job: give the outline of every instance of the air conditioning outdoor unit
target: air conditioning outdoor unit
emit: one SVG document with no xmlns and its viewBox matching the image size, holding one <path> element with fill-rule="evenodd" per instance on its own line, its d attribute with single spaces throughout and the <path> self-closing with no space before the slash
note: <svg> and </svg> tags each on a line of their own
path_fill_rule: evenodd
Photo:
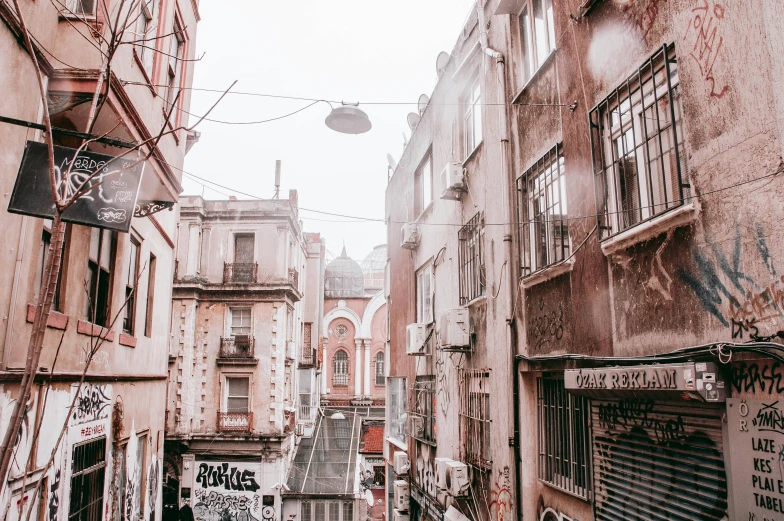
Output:
<svg viewBox="0 0 784 521">
<path fill-rule="evenodd" d="M 396 451 L 393 456 L 393 465 L 395 474 L 399 475 L 403 475 L 408 473 L 410 466 L 408 456 L 406 452 L 400 451 Z"/>
<path fill-rule="evenodd" d="M 401 229 L 401 248 L 414 249 L 418 247 L 421 237 L 418 227 L 415 223 L 405 223 Z"/>
<path fill-rule="evenodd" d="M 445 351 L 463 351 L 470 350 L 470 332 L 469 313 L 468 309 L 462 308 L 451 309 L 439 316 L 437 326 L 440 347 Z"/>
<path fill-rule="evenodd" d="M 427 355 L 427 325 L 423 323 L 414 323 L 408 325 L 406 331 L 406 353 L 409 355 Z"/>
<path fill-rule="evenodd" d="M 469 482 L 467 465 L 461 462 L 455 461 L 450 461 L 446 463 L 446 492 L 455 497 L 459 497 L 467 495 L 469 486 Z"/>
<path fill-rule="evenodd" d="M 458 162 L 448 162 L 442 171 L 440 175 L 441 184 L 444 188 L 440 198 L 442 199 L 455 200 L 460 198 L 462 192 L 466 190 L 462 164 Z"/>
<path fill-rule="evenodd" d="M 447 469 L 446 463 L 453 460 L 449 458 L 437 457 L 435 460 L 435 474 L 436 485 L 438 489 L 445 490 L 447 489 L 446 480 L 446 475 Z"/>
<path fill-rule="evenodd" d="M 424 419 L 419 416 L 409 415 L 409 432 L 411 437 L 418 438 L 424 438 Z"/>
<path fill-rule="evenodd" d="M 409 507 L 409 482 L 402 480 L 397 480 L 393 482 L 394 498 L 394 508 L 403 511 L 408 511 Z"/>
<path fill-rule="evenodd" d="M 393 513 L 393 521 L 409 521 L 409 516 L 408 512 L 402 512 L 396 509 L 395 509 Z"/>
</svg>

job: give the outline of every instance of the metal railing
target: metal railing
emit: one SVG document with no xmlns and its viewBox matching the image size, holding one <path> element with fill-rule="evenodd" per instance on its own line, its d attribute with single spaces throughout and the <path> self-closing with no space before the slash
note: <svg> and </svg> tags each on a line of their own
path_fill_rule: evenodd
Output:
<svg viewBox="0 0 784 521">
<path fill-rule="evenodd" d="M 224 263 L 223 283 L 243 283 L 248 284 L 253 283 L 257 283 L 257 263 Z"/>
<path fill-rule="evenodd" d="M 231 337 L 222 337 L 219 353 L 219 358 L 254 358 L 255 343 L 255 339 L 247 335 L 238 335 Z"/>
<path fill-rule="evenodd" d="M 484 268 L 483 259 L 482 242 L 484 223 L 483 215 L 480 211 L 474 216 L 458 231 L 459 249 L 459 296 L 460 304 L 463 305 L 483 295 L 485 291 Z"/>
<path fill-rule="evenodd" d="M 316 349 L 308 347 L 303 347 L 300 352 L 298 363 L 301 368 L 311 367 L 315 365 L 317 361 L 317 354 Z"/>
<path fill-rule="evenodd" d="M 217 412 L 217 429 L 221 432 L 252 432 L 253 412 Z"/>
</svg>

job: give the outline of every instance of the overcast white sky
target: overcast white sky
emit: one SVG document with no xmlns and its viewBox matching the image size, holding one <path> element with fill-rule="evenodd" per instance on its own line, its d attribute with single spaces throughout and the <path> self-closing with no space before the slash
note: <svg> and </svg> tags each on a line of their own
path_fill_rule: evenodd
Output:
<svg viewBox="0 0 784 521">
<path fill-rule="evenodd" d="M 311 0 L 289 1 L 253 0 L 201 0 L 196 55 L 207 54 L 196 66 L 194 88 L 224 89 L 236 79 L 235 91 L 361 102 L 410 102 L 414 105 L 362 105 L 374 125 L 370 132 L 358 136 L 335 133 L 323 124 L 330 107 L 322 102 L 289 118 L 259 125 L 226 125 L 204 121 L 200 126 L 201 139 L 185 159 L 185 171 L 252 195 L 268 198 L 273 195 L 275 159 L 282 160 L 282 198 L 292 188 L 298 190 L 301 208 L 384 219 L 384 193 L 387 183 L 387 152 L 398 161 L 403 149 L 403 132 L 410 136 L 405 115 L 416 110 L 416 101 L 422 93 L 430 95 L 436 81 L 435 59 L 440 51 L 451 51 L 474 0 L 398 0 L 389 3 L 370 0 Z M 302 211 L 306 231 L 323 233 L 330 253 L 338 256 L 344 240 L 349 256 L 359 260 L 387 238 L 383 223 L 333 222 L 340 218 Z M 229 94 L 209 117 L 234 122 L 262 120 L 280 116 L 306 106 L 309 102 Z M 218 93 L 194 91 L 191 112 L 202 115 L 217 98 Z M 185 194 L 201 194 L 203 186 L 184 178 Z M 224 200 L 227 196 L 204 187 L 204 198 Z"/>
</svg>

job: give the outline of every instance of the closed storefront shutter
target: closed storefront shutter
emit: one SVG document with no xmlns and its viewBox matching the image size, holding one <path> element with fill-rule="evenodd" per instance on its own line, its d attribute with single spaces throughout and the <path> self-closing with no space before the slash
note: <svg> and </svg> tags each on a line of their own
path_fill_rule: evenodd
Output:
<svg viewBox="0 0 784 521">
<path fill-rule="evenodd" d="M 597 521 L 647 521 L 651 520 L 702 521 L 721 520 L 725 515 L 727 507 L 727 486 L 722 447 L 722 407 L 708 404 L 633 399 L 614 401 L 592 401 L 594 487 L 595 495 L 595 512 Z"/>
</svg>

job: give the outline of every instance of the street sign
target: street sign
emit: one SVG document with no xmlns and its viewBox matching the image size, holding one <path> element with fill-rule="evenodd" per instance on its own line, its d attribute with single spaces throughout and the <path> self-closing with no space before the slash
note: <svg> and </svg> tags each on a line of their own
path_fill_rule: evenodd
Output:
<svg viewBox="0 0 784 521">
<path fill-rule="evenodd" d="M 81 184 L 97 171 L 97 175 L 89 181 L 90 189 L 63 212 L 63 221 L 89 226 L 128 232 L 133 215 L 143 170 L 143 162 L 139 162 L 134 158 L 123 158 L 117 159 L 111 156 L 82 150 L 75 158 L 76 149 L 54 146 L 54 157 L 56 182 L 62 193 L 67 196 L 77 192 Z M 53 218 L 55 206 L 51 194 L 51 187 L 48 169 L 48 154 L 46 144 L 28 140 L 8 208 L 9 212 L 45 218 Z"/>
</svg>

